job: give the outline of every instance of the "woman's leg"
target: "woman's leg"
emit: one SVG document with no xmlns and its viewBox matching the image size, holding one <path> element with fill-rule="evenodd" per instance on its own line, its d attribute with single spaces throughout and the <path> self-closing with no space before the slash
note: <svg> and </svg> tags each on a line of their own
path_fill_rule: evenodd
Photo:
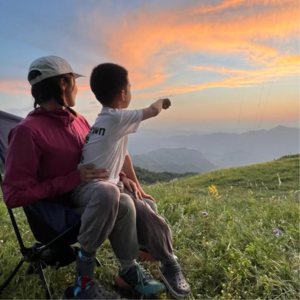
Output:
<svg viewBox="0 0 300 300">
<path fill-rule="evenodd" d="M 188 295 L 190 291 L 190 287 L 185 278 L 178 263 L 174 258 L 173 253 L 173 245 L 171 231 L 164 218 L 159 215 L 143 200 L 136 199 L 132 193 L 125 189 L 124 192 L 131 196 L 136 208 L 137 230 L 138 240 L 141 245 L 145 246 L 147 250 L 156 260 L 160 261 L 159 271 L 162 278 L 170 293 L 177 298 L 179 298 Z"/>
<path fill-rule="evenodd" d="M 151 208 L 155 213 L 158 213 L 158 211 L 156 203 L 150 199 L 146 198 L 143 198 L 143 202 L 144 200 Z"/>
<path fill-rule="evenodd" d="M 150 205 L 148 202 L 150 201 L 155 204 L 154 202 L 150 200 L 146 201 L 145 199 L 141 200 L 135 198 L 133 194 L 126 189 L 124 189 L 124 193 L 128 194 L 132 199 L 134 203 L 136 210 L 136 221 L 138 240 L 139 244 L 146 248 L 149 253 L 157 260 L 161 262 L 166 262 L 173 259 L 173 248 L 172 235 L 170 229 L 165 220 L 165 219 L 158 214 L 156 212 Z"/>
<path fill-rule="evenodd" d="M 140 252 L 140 259 L 145 260 L 153 260 L 153 258 L 148 253 L 148 251 L 145 245 L 139 244 Z M 143 202 L 144 200 L 151 208 L 155 213 L 158 213 L 158 211 L 156 203 L 150 199 L 146 198 L 143 198 Z"/>
<path fill-rule="evenodd" d="M 139 246 L 137 237 L 136 222 L 136 213 L 134 204 L 130 196 L 122 193 L 120 194 L 119 209 L 115 226 L 109 237 L 114 251 L 121 265 L 120 271 L 119 272 L 115 279 L 117 285 L 122 288 L 129 287 L 142 294 L 155 294 L 160 291 L 164 290 L 164 285 L 157 281 L 139 265 L 135 260 L 138 256 L 139 252 Z"/>
</svg>

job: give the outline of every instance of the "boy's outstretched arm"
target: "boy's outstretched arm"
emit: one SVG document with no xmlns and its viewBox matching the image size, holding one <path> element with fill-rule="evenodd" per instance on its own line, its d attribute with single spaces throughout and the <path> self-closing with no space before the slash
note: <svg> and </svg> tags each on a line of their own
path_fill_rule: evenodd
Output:
<svg viewBox="0 0 300 300">
<path fill-rule="evenodd" d="M 143 112 L 143 116 L 142 121 L 156 116 L 160 113 L 162 109 L 168 109 L 171 105 L 171 101 L 167 98 L 163 99 L 158 100 L 149 106 L 149 107 L 142 110 Z"/>
<path fill-rule="evenodd" d="M 135 182 L 136 185 L 140 193 L 135 194 L 136 198 L 146 198 L 150 199 L 155 202 L 153 198 L 145 193 L 140 185 L 133 167 L 132 161 L 129 155 L 127 154 L 125 158 L 125 159 L 122 170 L 126 175 L 128 178 Z"/>
</svg>

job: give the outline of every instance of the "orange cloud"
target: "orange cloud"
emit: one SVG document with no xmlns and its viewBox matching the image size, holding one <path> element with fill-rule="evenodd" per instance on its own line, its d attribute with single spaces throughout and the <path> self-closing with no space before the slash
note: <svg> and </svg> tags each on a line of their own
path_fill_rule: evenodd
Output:
<svg viewBox="0 0 300 300">
<path fill-rule="evenodd" d="M 217 5 L 201 4 L 198 6 L 194 7 L 189 11 L 193 14 L 203 14 L 222 11 L 231 8 L 236 8 L 241 6 L 246 7 L 251 7 L 255 5 L 265 5 L 275 4 L 283 6 L 292 2 L 293 1 L 287 0 L 251 0 L 247 1 L 243 0 L 226 0 L 228 1 L 224 1 Z"/>
<path fill-rule="evenodd" d="M 86 38 L 91 40 L 92 48 L 102 59 L 111 60 L 124 65 L 129 71 L 133 89 L 138 97 L 154 97 L 169 94 L 175 94 L 217 87 L 230 87 L 251 86 L 270 79 L 275 72 L 274 80 L 279 78 L 297 75 L 299 59 L 287 54 L 298 52 L 298 50 L 282 47 L 285 43 L 298 38 L 299 32 L 299 3 L 295 0 L 225 0 L 216 5 L 199 3 L 185 2 L 185 7 L 178 8 L 174 4 L 168 9 L 160 10 L 151 6 L 143 6 L 139 9 L 129 13 L 124 17 L 113 21 L 101 13 L 101 6 L 88 16 L 84 15 L 80 16 L 80 22 L 86 24 Z M 226 75 L 225 79 L 212 81 L 200 84 L 190 84 L 189 80 L 195 73 L 188 73 L 182 77 L 179 85 L 172 84 L 172 77 L 181 73 L 183 68 L 190 70 L 189 57 L 198 54 L 217 56 L 236 57 L 252 65 L 256 70 L 241 70 L 215 66 L 203 67 L 204 63 L 197 67 L 199 71 L 209 71 L 216 72 Z M 30 88 L 26 81 L 9 82 L 0 82 L 0 92 L 11 93 L 30 93 Z M 93 98 L 88 83 L 78 81 L 80 97 Z M 99 31 L 103 26 L 105 20 L 105 35 L 98 44 Z"/>
<path fill-rule="evenodd" d="M 169 10 L 159 11 L 143 7 L 139 10 L 130 13 L 122 20 L 106 27 L 106 37 L 107 54 L 112 60 L 124 65 L 129 69 L 132 82 L 135 90 L 142 90 L 155 87 L 160 88 L 172 74 L 176 61 L 182 61 L 184 56 L 199 53 L 219 55 L 237 56 L 237 55 L 255 65 L 265 66 L 271 62 L 279 55 L 280 48 L 277 44 L 282 44 L 286 40 L 298 37 L 299 29 L 298 13 L 299 5 L 295 0 L 253 0 L 249 1 L 243 0 L 222 1 L 219 5 L 196 5 L 183 9 L 171 7 Z M 99 26 L 99 15 L 95 15 L 91 36 L 95 36 Z M 202 86 L 214 87 L 213 83 Z"/>
<path fill-rule="evenodd" d="M 227 79 L 220 82 L 231 82 L 235 86 L 239 86 L 259 84 L 266 81 L 275 80 L 279 78 L 294 76 L 299 75 L 299 65 L 300 59 L 299 55 L 291 55 L 289 56 L 281 57 L 275 60 L 264 69 L 254 70 L 246 70 L 232 69 L 221 67 L 221 68 L 201 66 L 193 67 L 196 69 L 202 71 L 210 71 L 219 73 L 231 76 Z"/>
<path fill-rule="evenodd" d="M 249 87 L 262 84 L 266 82 L 276 81 L 282 78 L 295 76 L 299 76 L 299 71 L 300 55 L 290 55 L 288 56 L 280 57 L 276 59 L 270 64 L 263 69 L 253 70 L 231 69 L 223 67 L 201 66 L 195 66 L 191 68 L 193 69 L 201 71 L 207 71 L 214 72 L 228 76 L 227 78 L 202 84 L 195 84 L 191 85 L 187 84 L 181 85 L 172 85 L 164 88 L 158 92 L 150 93 L 152 94 L 144 93 L 139 93 L 135 96 L 139 98 L 157 97 L 168 94 L 179 94 L 211 88 L 218 88 L 225 87 L 229 88 L 244 87 Z"/>
</svg>

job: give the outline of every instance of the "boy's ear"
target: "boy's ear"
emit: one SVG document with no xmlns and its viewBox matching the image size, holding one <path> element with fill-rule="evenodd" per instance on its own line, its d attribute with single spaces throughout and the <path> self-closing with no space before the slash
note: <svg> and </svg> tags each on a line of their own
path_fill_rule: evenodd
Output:
<svg viewBox="0 0 300 300">
<path fill-rule="evenodd" d="M 125 94 L 126 94 L 124 89 L 123 91 L 122 89 L 121 93 L 120 97 L 121 95 L 121 100 L 124 101 L 126 101 Z"/>
</svg>

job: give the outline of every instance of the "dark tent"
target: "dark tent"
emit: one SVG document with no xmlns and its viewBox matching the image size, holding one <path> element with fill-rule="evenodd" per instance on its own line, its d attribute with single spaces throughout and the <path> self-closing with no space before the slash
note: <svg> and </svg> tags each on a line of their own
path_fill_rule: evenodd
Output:
<svg viewBox="0 0 300 300">
<path fill-rule="evenodd" d="M 10 130 L 16 126 L 23 118 L 1 111 L 0 112 L 0 152 L 3 156 L 6 152 L 8 147 L 8 140 L 7 140 Z"/>
</svg>

